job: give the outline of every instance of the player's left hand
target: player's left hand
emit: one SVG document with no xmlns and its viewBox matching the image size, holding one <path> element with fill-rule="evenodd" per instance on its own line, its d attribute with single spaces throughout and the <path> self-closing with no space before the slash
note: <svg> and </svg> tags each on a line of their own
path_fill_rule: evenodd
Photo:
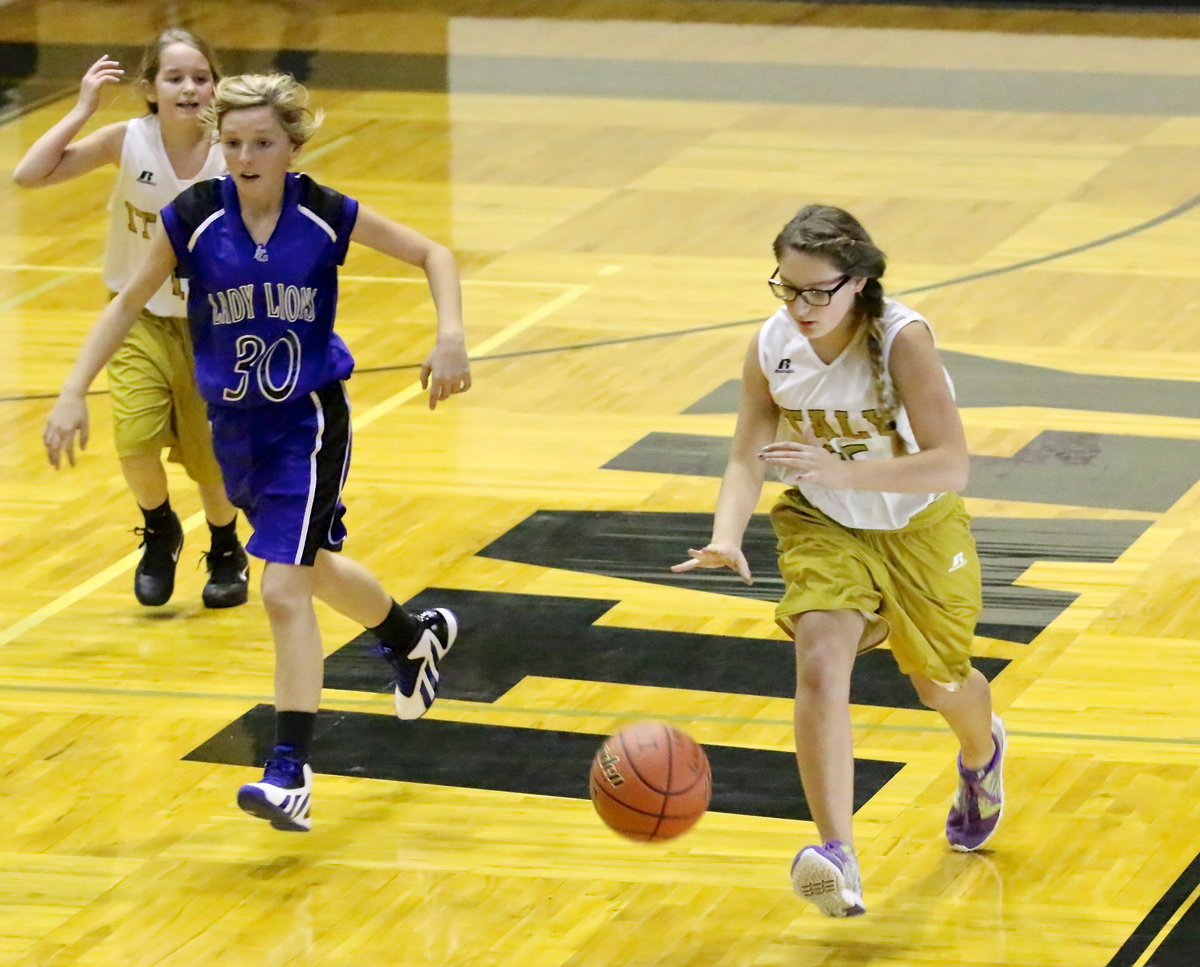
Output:
<svg viewBox="0 0 1200 967">
<path fill-rule="evenodd" d="M 43 434 L 43 441 L 50 464 L 57 470 L 60 466 L 61 457 L 64 453 L 70 465 L 74 466 L 76 462 L 74 448 L 76 435 L 78 435 L 80 451 L 86 449 L 89 435 L 86 399 L 81 395 L 63 392 L 56 400 L 47 421 Z"/>
<path fill-rule="evenodd" d="M 468 357 L 465 344 L 461 340 L 454 342 L 438 342 L 422 365 L 420 373 L 421 386 L 429 390 L 429 409 L 434 410 L 438 402 L 446 400 L 452 395 L 464 392 L 471 387 L 471 378 Z"/>
<path fill-rule="evenodd" d="M 769 444 L 758 453 L 759 459 L 770 465 L 782 467 L 795 471 L 794 475 L 789 474 L 789 479 L 814 483 L 829 489 L 843 489 L 850 486 L 850 464 L 818 444 L 784 441 Z"/>
</svg>

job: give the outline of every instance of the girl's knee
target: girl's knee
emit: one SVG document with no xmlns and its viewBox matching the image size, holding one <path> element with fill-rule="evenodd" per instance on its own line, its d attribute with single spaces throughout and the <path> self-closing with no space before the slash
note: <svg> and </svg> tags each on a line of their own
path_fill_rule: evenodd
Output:
<svg viewBox="0 0 1200 967">
<path fill-rule="evenodd" d="M 923 705 L 935 711 L 941 711 L 953 694 L 951 690 L 927 677 L 919 674 L 910 674 L 909 676 Z"/>
<path fill-rule="evenodd" d="M 268 567 L 264 573 L 260 589 L 261 601 L 271 620 L 287 619 L 311 607 L 311 593 L 308 585 L 296 580 L 290 579 L 291 574 Z"/>
<path fill-rule="evenodd" d="M 795 640 L 796 676 L 797 691 L 809 693 L 835 690 L 848 692 L 850 676 L 857 650 L 857 639 L 850 635 L 837 633 L 835 629 L 827 629 L 815 634 L 802 631 L 798 624 Z"/>
<path fill-rule="evenodd" d="M 831 694 L 845 695 L 848 701 L 850 678 L 849 673 L 842 673 L 840 669 L 818 661 L 810 661 L 797 663 L 796 686 L 796 696 L 833 695 Z"/>
<path fill-rule="evenodd" d="M 299 597 L 291 593 L 286 588 L 272 587 L 265 584 L 261 590 L 261 598 L 264 608 L 272 619 L 286 618 L 298 612 L 299 608 Z"/>
</svg>

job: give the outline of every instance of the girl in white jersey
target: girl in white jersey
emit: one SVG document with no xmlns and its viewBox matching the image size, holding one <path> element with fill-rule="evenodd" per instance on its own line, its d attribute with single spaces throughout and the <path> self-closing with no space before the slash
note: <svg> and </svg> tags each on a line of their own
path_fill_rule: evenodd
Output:
<svg viewBox="0 0 1200 967">
<path fill-rule="evenodd" d="M 750 584 L 752 578 L 740 544 L 769 469 L 788 486 L 771 512 L 785 592 L 776 610 L 777 623 L 794 639 L 797 671 L 794 722 L 797 761 L 804 791 L 822 843 L 802 848 L 791 864 L 793 889 L 829 916 L 864 913 L 861 881 L 852 837 L 853 761 L 848 687 L 856 655 L 886 641 L 924 703 L 942 714 L 960 742 L 959 787 L 945 827 L 950 846 L 963 851 L 980 848 L 997 826 L 1002 805 L 1003 724 L 993 713 L 987 679 L 970 665 L 969 651 L 981 602 L 980 570 L 967 514 L 956 491 L 966 484 L 969 458 L 951 384 L 939 360 L 929 325 L 918 313 L 883 295 L 884 256 L 855 218 L 839 208 L 814 205 L 803 208 L 773 242 L 778 268 L 768 284 L 783 305 L 752 338 L 744 359 L 740 407 L 730 456 L 719 493 L 711 541 L 671 570 L 729 567 Z"/>
<path fill-rule="evenodd" d="M 143 554 L 135 573 L 135 596 L 144 605 L 164 605 L 173 594 L 176 565 L 183 542 L 182 527 L 170 504 L 162 450 L 169 447 L 169 459 L 181 463 L 198 486 L 211 534 L 211 546 L 205 557 L 209 575 L 202 597 L 207 607 L 231 607 L 247 601 L 247 560 L 236 533 L 236 511 L 228 499 L 213 451 L 205 407 L 196 390 L 184 291 L 174 276 L 155 293 L 108 367 L 116 447 L 125 479 L 144 516 Z M 14 171 L 14 180 L 24 188 L 58 184 L 111 162 L 119 171 L 109 205 L 111 214 L 103 274 L 108 289 L 115 294 L 126 285 L 161 229 L 158 211 L 192 183 L 225 173 L 224 156 L 200 121 L 200 112 L 211 103 L 216 76 L 211 49 L 203 40 L 184 30 L 174 28 L 161 34 L 145 53 L 139 83 L 150 110 L 146 116 L 112 124 L 72 141 L 97 109 L 102 87 L 119 82 L 124 73 L 117 62 L 104 55 L 84 75 L 77 105 L 31 147 Z"/>
</svg>

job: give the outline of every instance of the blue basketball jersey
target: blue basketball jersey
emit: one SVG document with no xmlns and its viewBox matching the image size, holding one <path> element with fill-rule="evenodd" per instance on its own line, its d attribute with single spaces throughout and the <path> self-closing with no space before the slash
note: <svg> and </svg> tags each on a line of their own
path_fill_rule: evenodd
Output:
<svg viewBox="0 0 1200 967">
<path fill-rule="evenodd" d="M 306 175 L 290 172 L 286 177 L 283 206 L 274 231 L 265 245 L 255 244 L 242 220 L 236 188 L 230 176 L 203 181 L 182 192 L 162 212 L 162 225 L 175 251 L 179 276 L 189 280 L 188 315 L 194 344 L 197 384 L 202 397 L 213 406 L 252 408 L 290 401 L 350 376 L 355 362 L 345 344 L 333 330 L 338 293 L 337 268 L 343 263 L 358 211 L 358 201 L 319 185 Z"/>
</svg>

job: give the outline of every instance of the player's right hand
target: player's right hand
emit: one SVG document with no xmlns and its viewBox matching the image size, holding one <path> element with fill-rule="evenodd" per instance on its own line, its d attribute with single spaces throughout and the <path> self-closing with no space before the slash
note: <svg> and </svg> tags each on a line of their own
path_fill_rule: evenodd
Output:
<svg viewBox="0 0 1200 967">
<path fill-rule="evenodd" d="M 702 549 L 688 549 L 690 559 L 671 567 L 673 573 L 682 573 L 698 568 L 718 568 L 725 567 L 735 571 L 747 585 L 754 584 L 747 560 L 739 547 L 729 544 L 711 543 Z"/>
<path fill-rule="evenodd" d="M 88 416 L 86 402 L 82 395 L 63 393 L 57 399 L 47 421 L 43 434 L 43 441 L 50 464 L 59 470 L 61 454 L 65 452 L 67 459 L 71 466 L 75 465 L 74 449 L 76 432 L 79 436 L 79 447 L 81 451 L 85 449 L 88 441 Z"/>
<path fill-rule="evenodd" d="M 120 63 L 104 55 L 88 68 L 82 79 L 80 86 L 79 105 L 85 108 L 90 112 L 94 112 L 98 107 L 101 88 L 106 84 L 119 83 L 124 75 L 124 70 L 119 67 Z"/>
</svg>

